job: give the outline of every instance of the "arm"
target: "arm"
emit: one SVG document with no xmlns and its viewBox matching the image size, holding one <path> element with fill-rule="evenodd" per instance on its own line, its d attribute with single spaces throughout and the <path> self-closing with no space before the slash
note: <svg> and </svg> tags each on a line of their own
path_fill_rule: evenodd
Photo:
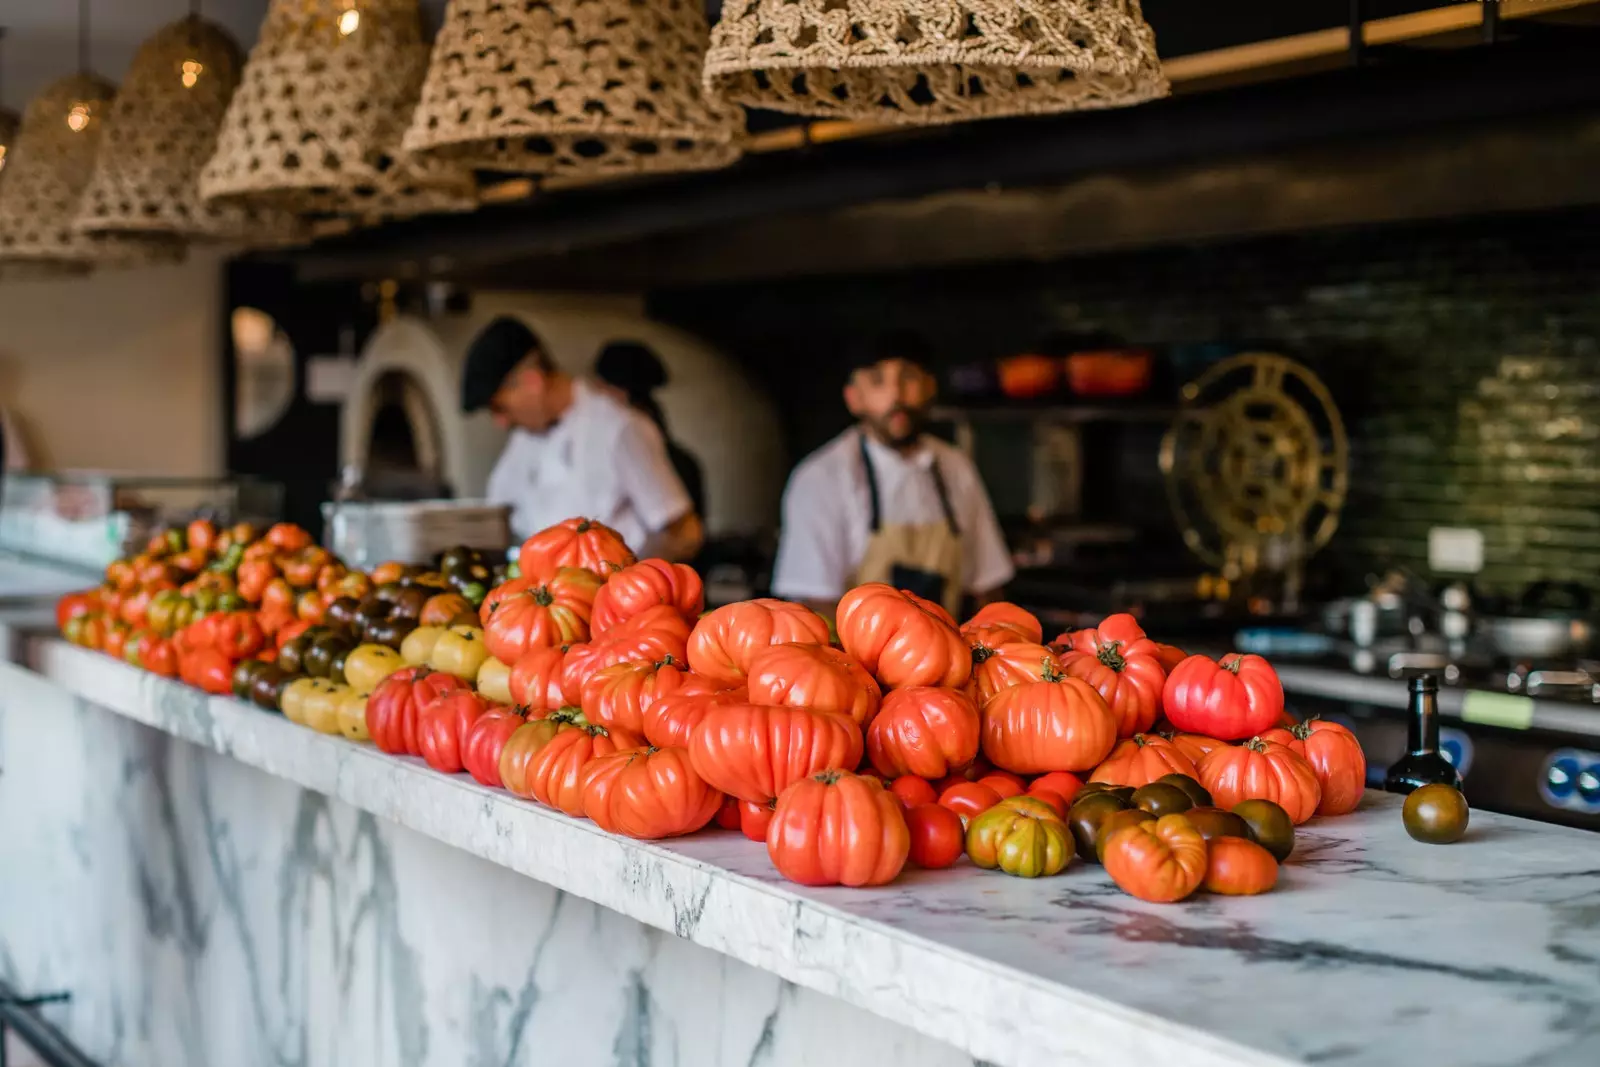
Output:
<svg viewBox="0 0 1600 1067">
<path fill-rule="evenodd" d="M 700 549 L 705 537 L 703 525 L 667 455 L 664 439 L 654 425 L 640 417 L 630 420 L 620 433 L 617 443 L 616 464 L 626 496 L 651 533 L 640 548 L 641 554 L 676 561 L 691 559 Z"/>
</svg>

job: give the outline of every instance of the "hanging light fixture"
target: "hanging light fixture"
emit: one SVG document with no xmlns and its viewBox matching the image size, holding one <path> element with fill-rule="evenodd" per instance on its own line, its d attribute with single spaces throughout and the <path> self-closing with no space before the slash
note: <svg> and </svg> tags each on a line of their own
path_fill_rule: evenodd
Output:
<svg viewBox="0 0 1600 1067">
<path fill-rule="evenodd" d="M 244 56 L 227 32 L 192 9 L 189 17 L 163 27 L 139 48 L 111 108 L 93 176 L 81 203 L 77 227 L 85 233 L 153 233 L 184 237 L 240 240 L 256 244 L 284 244 L 304 235 L 305 227 L 295 215 L 247 203 L 210 205 L 200 199 L 197 183 L 201 169 L 214 151 L 219 124 L 240 79 Z"/>
<path fill-rule="evenodd" d="M 81 198 L 89 181 L 115 92 L 112 85 L 88 71 L 89 30 L 88 0 L 80 0 L 80 72 L 50 84 L 27 105 L 13 148 L 8 152 L 0 208 L 0 261 L 124 265 L 181 258 L 183 247 L 180 241 L 142 237 L 105 237 L 80 233 L 73 227 Z"/>
<path fill-rule="evenodd" d="M 428 50 L 417 0 L 273 0 L 220 129 L 215 153 L 201 172 L 200 192 L 208 202 L 269 204 L 302 213 L 352 216 L 372 220 L 439 211 L 468 210 L 476 206 L 476 183 L 469 170 L 445 161 L 415 159 L 401 152 L 400 142 L 426 73 Z"/>
<path fill-rule="evenodd" d="M 20 117 L 13 111 L 0 106 L 0 174 L 3 174 L 7 154 L 14 141 L 20 125 Z M 4 47 L 5 29 L 0 26 L 0 47 Z"/>
<path fill-rule="evenodd" d="M 980 118 L 1124 106 L 1167 95 L 1170 91 L 1156 52 L 1154 37 L 1137 0 L 725 0 L 707 55 L 703 79 L 709 93 L 737 104 L 795 113 L 897 124 L 933 124 Z"/>
<path fill-rule="evenodd" d="M 701 0 L 530 0 L 512 5 L 499 0 L 451 0 L 436 44 L 423 93 L 405 140 L 407 149 L 466 162 L 482 169 L 536 174 L 595 175 L 715 168 L 738 159 L 744 119 L 739 109 L 707 100 L 698 84 L 708 29 Z"/>
</svg>

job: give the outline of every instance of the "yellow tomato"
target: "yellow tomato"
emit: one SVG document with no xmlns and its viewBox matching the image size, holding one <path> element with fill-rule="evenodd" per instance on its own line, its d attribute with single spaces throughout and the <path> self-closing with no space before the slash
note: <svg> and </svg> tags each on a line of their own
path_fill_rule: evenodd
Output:
<svg viewBox="0 0 1600 1067">
<path fill-rule="evenodd" d="M 428 660 L 428 666 L 435 670 L 450 674 L 469 682 L 475 679 L 478 671 L 489 655 L 483 640 L 483 630 L 476 627 L 458 626 L 451 628 L 439 637 Z"/>
<path fill-rule="evenodd" d="M 478 671 L 476 679 L 476 688 L 484 697 L 496 703 L 503 704 L 513 703 L 509 679 L 510 667 L 492 656 L 484 660 Z"/>
<path fill-rule="evenodd" d="M 338 722 L 339 732 L 351 740 L 361 742 L 370 742 L 366 721 L 366 712 L 367 696 L 352 691 L 341 696 L 338 705 Z"/>
<path fill-rule="evenodd" d="M 400 655 L 406 666 L 420 666 L 427 665 L 435 644 L 446 631 L 443 627 L 423 626 L 415 629 L 404 638 L 400 650 Z"/>
<path fill-rule="evenodd" d="M 322 733 L 334 734 L 340 732 L 339 710 L 342 699 L 351 693 L 350 687 L 328 682 L 324 686 L 319 687 L 307 697 L 304 707 L 304 725 Z"/>
<path fill-rule="evenodd" d="M 323 679 L 302 677 L 289 684 L 283 692 L 280 703 L 280 709 L 286 718 L 298 724 L 305 725 L 305 709 L 307 701 L 320 688 L 332 684 Z"/>
<path fill-rule="evenodd" d="M 373 691 L 385 678 L 406 666 L 401 654 L 385 646 L 367 643 L 359 645 L 347 655 L 344 667 L 345 682 L 357 693 L 364 695 Z"/>
</svg>

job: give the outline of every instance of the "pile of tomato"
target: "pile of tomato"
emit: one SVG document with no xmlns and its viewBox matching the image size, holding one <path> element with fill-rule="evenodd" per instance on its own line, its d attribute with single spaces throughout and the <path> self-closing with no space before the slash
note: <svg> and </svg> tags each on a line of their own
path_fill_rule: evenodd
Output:
<svg viewBox="0 0 1600 1067">
<path fill-rule="evenodd" d="M 842 598 L 834 625 L 802 605 L 771 599 L 744 601 L 705 612 L 702 579 L 688 566 L 634 556 L 618 534 L 597 522 L 574 518 L 528 538 L 509 577 L 486 591 L 474 617 L 441 600 L 432 625 L 407 624 L 395 650 L 360 644 L 327 675 L 273 688 L 273 699 L 295 721 L 408 756 L 634 838 L 663 839 L 717 824 L 764 843 L 777 871 L 802 885 L 884 885 L 906 867 L 947 868 L 965 855 L 977 866 L 1027 878 L 1057 874 L 1075 859 L 1103 864 L 1117 885 L 1146 900 L 1176 901 L 1201 888 L 1235 894 L 1271 889 L 1300 822 L 1353 811 L 1365 785 L 1365 759 L 1355 737 L 1335 723 L 1293 721 L 1272 666 L 1256 655 L 1194 656 L 1152 640 L 1128 614 L 1046 641 L 1038 619 L 1013 604 L 991 604 L 961 625 L 938 605 L 880 583 L 858 586 Z M 328 602 L 310 593 L 374 599 L 367 577 L 340 570 L 307 575 L 310 547 L 276 527 L 259 542 L 233 539 L 210 559 L 234 560 L 227 575 L 251 561 L 268 561 L 278 573 L 249 581 L 257 611 L 220 610 L 185 625 L 172 639 L 178 659 L 205 665 L 202 672 L 171 671 L 211 691 L 226 691 L 229 673 L 212 674 L 213 650 L 251 679 L 282 677 L 287 667 L 271 663 L 283 636 L 322 620 Z M 95 607 L 63 603 L 69 636 L 110 612 L 103 589 Z M 176 543 L 130 567 L 163 582 L 151 564 L 190 549 Z M 243 574 L 225 592 L 244 600 Z M 393 599 L 405 588 L 384 578 Z"/>
</svg>

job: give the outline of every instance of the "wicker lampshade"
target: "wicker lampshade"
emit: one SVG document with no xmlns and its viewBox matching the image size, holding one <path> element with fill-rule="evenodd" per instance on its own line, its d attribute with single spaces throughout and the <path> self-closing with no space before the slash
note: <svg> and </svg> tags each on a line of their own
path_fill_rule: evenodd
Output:
<svg viewBox="0 0 1600 1067">
<path fill-rule="evenodd" d="M 193 15 L 162 28 L 141 46 L 112 104 L 95 170 L 80 207 L 77 227 L 87 233 L 144 233 L 238 240 L 259 244 L 281 244 L 304 236 L 305 226 L 294 214 L 249 203 L 209 204 L 201 200 L 198 189 L 199 172 L 213 152 L 223 115 L 240 79 L 244 55 L 223 28 Z"/>
<path fill-rule="evenodd" d="M 444 161 L 411 158 L 401 152 L 400 142 L 426 73 L 428 53 L 416 0 L 273 0 L 220 129 L 216 151 L 201 173 L 200 192 L 207 201 L 255 200 L 303 213 L 352 215 L 372 219 L 474 208 L 477 186 L 469 170 Z"/>
<path fill-rule="evenodd" d="M 709 28 L 699 0 L 451 0 L 436 44 L 422 97 L 404 141 L 407 148 L 493 170 L 542 174 L 599 175 L 716 168 L 738 159 L 744 118 L 736 108 L 707 101 L 698 83 Z"/>
<path fill-rule="evenodd" d="M 46 87 L 27 107 L 14 147 L 10 150 L 0 190 L 0 261 L 65 261 L 86 264 L 127 264 L 181 258 L 183 242 L 155 238 L 105 237 L 80 233 L 73 226 L 83 191 L 89 182 L 115 90 L 107 81 L 86 73 L 64 78 Z"/>
<path fill-rule="evenodd" d="M 1129 105 L 1167 95 L 1170 90 L 1157 56 L 1153 32 L 1142 16 L 1139 0 L 727 0 L 713 32 L 704 70 L 705 86 L 714 95 L 742 105 L 805 114 L 887 123 L 932 124 L 981 118 Z"/>
<path fill-rule="evenodd" d="M 0 108 L 0 175 L 3 175 L 8 154 L 13 144 L 20 125 L 20 118 L 15 112 L 8 109 Z"/>
</svg>

